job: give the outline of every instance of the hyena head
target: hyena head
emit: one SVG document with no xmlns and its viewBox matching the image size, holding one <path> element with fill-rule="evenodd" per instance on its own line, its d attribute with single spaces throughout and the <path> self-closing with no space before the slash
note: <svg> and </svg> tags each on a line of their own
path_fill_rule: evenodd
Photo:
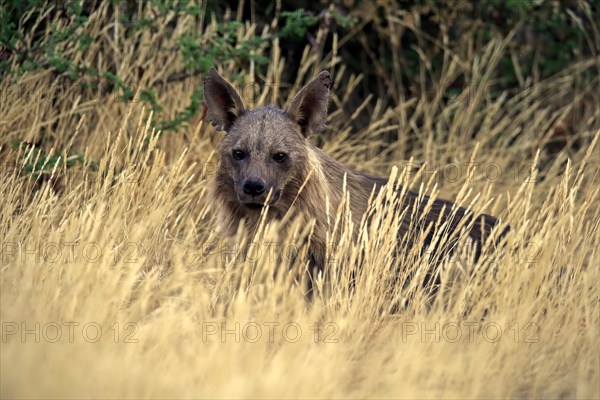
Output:
<svg viewBox="0 0 600 400">
<path fill-rule="evenodd" d="M 307 140 L 308 135 L 320 132 L 325 128 L 327 113 L 327 105 L 331 80 L 328 72 L 324 71 L 297 93 L 286 111 L 273 106 L 269 106 L 253 110 L 245 109 L 240 96 L 229 82 L 228 83 L 213 67 L 204 80 L 204 96 L 208 109 L 207 118 L 217 129 L 227 132 L 220 147 L 220 162 L 216 176 L 216 189 L 221 198 L 227 202 L 249 210 L 259 210 L 266 204 L 277 210 L 284 212 L 290 207 L 306 177 L 311 164 L 310 145 Z"/>
</svg>

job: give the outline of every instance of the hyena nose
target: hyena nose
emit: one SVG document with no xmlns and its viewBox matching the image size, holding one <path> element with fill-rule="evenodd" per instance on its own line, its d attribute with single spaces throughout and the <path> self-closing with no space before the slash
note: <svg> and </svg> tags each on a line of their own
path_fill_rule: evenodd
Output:
<svg viewBox="0 0 600 400">
<path fill-rule="evenodd" d="M 263 181 L 259 179 L 253 180 L 249 179 L 244 182 L 243 187 L 243 191 L 247 194 L 254 196 L 256 196 L 262 194 L 265 190 L 265 185 Z"/>
</svg>

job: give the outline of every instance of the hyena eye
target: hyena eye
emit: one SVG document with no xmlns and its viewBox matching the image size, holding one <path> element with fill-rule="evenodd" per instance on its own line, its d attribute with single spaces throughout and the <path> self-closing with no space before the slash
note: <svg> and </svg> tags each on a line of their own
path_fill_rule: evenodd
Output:
<svg viewBox="0 0 600 400">
<path fill-rule="evenodd" d="M 237 160 L 241 160 L 245 158 L 246 154 L 241 150 L 233 150 L 232 154 L 235 159 Z"/>
<path fill-rule="evenodd" d="M 273 155 L 273 160 L 279 163 L 282 163 L 287 158 L 287 154 L 283 153 L 277 153 Z"/>
</svg>

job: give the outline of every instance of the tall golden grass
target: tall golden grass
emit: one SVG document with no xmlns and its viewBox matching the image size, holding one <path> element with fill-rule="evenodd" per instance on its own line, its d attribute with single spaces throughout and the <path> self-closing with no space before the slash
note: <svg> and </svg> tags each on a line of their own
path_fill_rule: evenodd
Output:
<svg viewBox="0 0 600 400">
<path fill-rule="evenodd" d="M 280 82 L 286 65 L 276 40 L 266 53 L 271 62 L 265 77 L 247 73 L 246 82 L 261 89 L 244 99 L 251 105 L 285 104 L 286 96 L 321 69 L 329 69 L 334 77 L 329 129 L 322 139 L 324 150 L 343 162 L 369 172 L 395 176 L 424 193 L 433 193 L 498 217 L 511 227 L 505 248 L 488 252 L 477 264 L 452 259 L 444 264 L 443 275 L 452 278 L 432 303 L 423 287 L 388 287 L 394 273 L 392 254 L 396 221 L 384 213 L 353 242 L 344 203 L 330 223 L 329 272 L 316 282 L 317 292 L 310 303 L 304 296 L 302 284 L 307 266 L 305 240 L 313 227 L 296 224 L 284 235 L 273 222 L 252 238 L 243 232 L 227 242 L 216 233 L 215 208 L 208 200 L 207 185 L 217 162 L 218 133 L 199 119 L 187 129 L 159 136 L 149 126 L 150 115 L 141 102 L 120 102 L 107 95 L 94 96 L 74 86 L 55 85 L 51 71 L 28 73 L 18 79 L 1 81 L 0 142 L 2 156 L 1 267 L 1 394 L 3 398 L 158 397 L 229 398 L 365 398 L 473 398 L 477 397 L 598 398 L 600 394 L 599 224 L 598 187 L 600 111 L 594 93 L 600 86 L 598 77 L 585 88 L 578 84 L 581 74 L 598 69 L 598 59 L 584 60 L 515 96 L 490 99 L 484 84 L 467 88 L 454 102 L 444 102 L 441 96 L 408 99 L 394 108 L 383 108 L 374 97 L 355 110 L 348 103 L 362 76 L 349 76 L 335 51 L 327 54 L 307 48 L 296 82 Z M 119 74 L 140 87 L 163 79 L 184 68 L 179 58 L 166 60 L 149 46 L 132 46 L 133 42 L 168 44 L 166 36 L 117 38 L 91 20 L 88 27 L 96 39 L 85 56 L 102 66 L 98 53 L 111 42 Z M 511 37 L 490 42 L 479 54 L 451 54 L 436 87 L 440 94 L 458 73 L 486 83 Z M 69 168 L 57 165 L 42 178 L 22 171 L 22 166 L 37 155 L 29 148 L 11 149 L 12 140 L 38 141 L 43 135 L 47 155 L 76 149 L 98 164 Z M 200 76 L 160 87 L 158 101 L 174 114 L 202 81 Z M 401 274 L 424 273 L 428 264 L 427 253 L 408 252 L 399 265 Z M 551 156 L 544 146 L 567 119 L 571 125 L 566 147 Z M 358 132 L 351 127 L 368 110 L 371 120 Z M 225 77 L 235 72 L 233 62 L 220 66 Z M 145 71 L 141 79 L 132 72 L 142 59 Z M 253 251 L 242 257 L 235 251 L 251 243 Z M 239 28 L 240 37 L 252 35 L 252 25 Z M 209 42 L 215 23 L 202 27 Z M 396 314 L 388 313 L 392 302 L 403 303 Z M 183 19 L 175 29 L 198 21 Z M 403 157 L 410 145 L 412 161 Z M 414 163 L 426 164 L 415 174 Z"/>
</svg>

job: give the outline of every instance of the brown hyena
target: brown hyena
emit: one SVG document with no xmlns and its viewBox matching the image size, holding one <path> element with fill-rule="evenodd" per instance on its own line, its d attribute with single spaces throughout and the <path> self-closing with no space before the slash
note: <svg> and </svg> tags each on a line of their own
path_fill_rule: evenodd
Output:
<svg viewBox="0 0 600 400">
<path fill-rule="evenodd" d="M 217 129 L 227 132 L 220 147 L 220 161 L 210 192 L 219 211 L 219 223 L 227 235 L 233 235 L 243 219 L 252 232 L 258 225 L 263 207 L 268 204 L 267 218 L 280 219 L 290 211 L 315 221 L 315 229 L 310 241 L 310 256 L 314 267 L 321 270 L 325 264 L 325 250 L 327 210 L 334 212 L 342 198 L 344 181 L 350 197 L 350 210 L 355 229 L 359 226 L 372 192 L 379 190 L 389 182 L 386 178 L 367 175 L 342 164 L 311 144 L 307 138 L 325 129 L 329 91 L 332 82 L 329 73 L 324 71 L 299 91 L 285 111 L 272 105 L 250 111 L 245 108 L 236 90 L 212 67 L 205 79 L 204 95 L 208 109 L 207 118 Z M 407 210 L 401 223 L 399 239 L 408 231 L 414 214 L 427 223 L 446 223 L 446 231 L 457 230 L 467 222 L 469 236 L 478 251 L 497 223 L 494 217 L 484 214 L 477 217 L 449 201 L 435 198 L 430 208 L 426 207 L 429 199 L 406 190 L 399 205 Z M 323 179 L 307 178 L 317 164 Z M 423 242 L 428 247 L 434 238 L 432 228 Z M 325 207 L 327 200 L 333 207 Z"/>
</svg>

